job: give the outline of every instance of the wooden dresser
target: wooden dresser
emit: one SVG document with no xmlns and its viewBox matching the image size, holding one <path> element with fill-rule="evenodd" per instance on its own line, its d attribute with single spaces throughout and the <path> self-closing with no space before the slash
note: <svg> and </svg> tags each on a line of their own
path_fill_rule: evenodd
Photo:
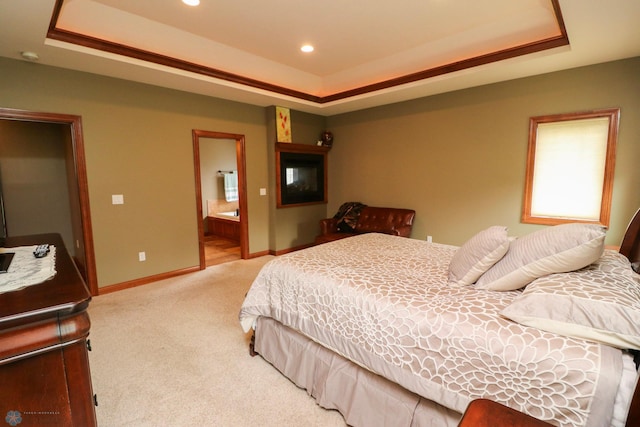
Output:
<svg viewBox="0 0 640 427">
<path fill-rule="evenodd" d="M 89 365 L 87 336 L 91 327 L 87 309 L 91 296 L 64 246 L 61 236 L 54 234 L 39 235 L 8 238 L 5 247 L 23 246 L 47 243 L 56 246 L 56 275 L 46 282 L 16 291 L 0 293 L 0 420 L 5 422 L 1 425 L 36 426 L 97 426 Z"/>
</svg>

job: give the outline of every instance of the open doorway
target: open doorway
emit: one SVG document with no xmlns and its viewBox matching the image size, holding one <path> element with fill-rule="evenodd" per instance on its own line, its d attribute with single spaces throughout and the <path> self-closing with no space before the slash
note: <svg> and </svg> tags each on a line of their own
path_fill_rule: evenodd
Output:
<svg viewBox="0 0 640 427">
<path fill-rule="evenodd" d="M 16 187 L 6 189 L 5 202 L 9 235 L 28 234 L 40 234 L 44 232 L 60 233 L 67 248 L 92 295 L 98 295 L 97 279 L 90 214 L 87 178 L 81 120 L 80 116 L 0 108 L 0 122 L 5 132 L 11 133 L 11 137 L 3 138 L 7 144 L 12 144 L 14 148 L 2 150 L 0 157 L 6 161 L 4 185 Z M 36 179 L 28 181 L 29 189 L 24 188 L 25 176 L 24 169 L 31 166 L 51 172 L 46 179 L 59 181 L 59 185 L 49 182 L 43 183 L 41 174 L 37 174 L 40 181 Z M 21 209 L 35 210 L 32 199 L 38 199 L 47 205 L 42 210 L 48 213 L 57 206 L 56 214 L 47 215 L 45 219 L 27 215 Z M 10 215 L 20 219 L 16 233 L 12 232 Z M 20 185 L 12 185 L 12 170 L 18 170 L 21 175 L 17 181 Z M 54 192 L 54 199 L 42 197 L 43 193 Z M 11 195 L 13 191 L 15 206 L 11 206 Z"/>
<path fill-rule="evenodd" d="M 210 264 L 220 263 L 210 257 L 207 263 L 207 249 L 220 250 L 224 251 L 225 247 L 232 251 L 239 246 L 239 258 L 244 259 L 248 258 L 248 229 L 245 164 L 246 164 L 244 135 L 198 130 L 192 130 L 193 142 L 197 216 L 198 222 L 198 235 L 200 258 L 200 269 L 204 269 Z M 237 197 L 229 197 L 234 183 L 237 190 Z M 221 244 L 220 248 L 215 248 L 213 235 L 221 237 L 214 240 Z M 218 260 L 233 260 L 233 256 L 218 258 Z M 217 158 L 226 163 L 218 163 L 211 158 Z M 229 155 L 221 153 L 227 153 L 231 150 Z"/>
</svg>

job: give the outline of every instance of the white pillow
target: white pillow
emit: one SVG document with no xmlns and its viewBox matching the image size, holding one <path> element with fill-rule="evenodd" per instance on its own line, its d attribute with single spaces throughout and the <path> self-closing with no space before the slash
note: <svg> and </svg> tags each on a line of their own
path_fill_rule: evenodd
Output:
<svg viewBox="0 0 640 427">
<path fill-rule="evenodd" d="M 509 239 L 507 233 L 507 228 L 503 226 L 493 226 L 478 233 L 462 245 L 452 258 L 449 267 L 448 280 L 451 285 L 464 286 L 473 284 L 481 275 L 502 258 L 507 252 L 509 245 Z"/>
<path fill-rule="evenodd" d="M 580 269 L 596 261 L 603 254 L 606 230 L 603 226 L 592 224 L 570 223 L 550 227 L 534 232 L 511 242 L 509 249 L 506 255 L 478 279 L 477 288 L 501 291 L 515 290 L 523 287 L 535 279 L 549 274 L 566 272 Z"/>
<path fill-rule="evenodd" d="M 633 273 L 629 262 L 625 257 L 614 251 L 606 251 L 599 261 L 585 268 L 575 272 L 552 274 L 535 280 L 508 306 L 502 311 L 502 315 L 521 324 L 567 336 L 580 338 L 598 342 L 624 349 L 640 349 L 640 275 Z"/>
</svg>

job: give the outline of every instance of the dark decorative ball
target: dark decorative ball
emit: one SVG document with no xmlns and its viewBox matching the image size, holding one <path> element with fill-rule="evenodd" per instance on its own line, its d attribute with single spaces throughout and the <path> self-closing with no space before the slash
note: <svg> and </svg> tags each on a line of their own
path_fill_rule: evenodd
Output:
<svg viewBox="0 0 640 427">
<path fill-rule="evenodd" d="M 321 135 L 322 144 L 325 146 L 330 147 L 332 146 L 333 142 L 333 135 L 332 133 L 328 131 L 324 131 Z"/>
</svg>

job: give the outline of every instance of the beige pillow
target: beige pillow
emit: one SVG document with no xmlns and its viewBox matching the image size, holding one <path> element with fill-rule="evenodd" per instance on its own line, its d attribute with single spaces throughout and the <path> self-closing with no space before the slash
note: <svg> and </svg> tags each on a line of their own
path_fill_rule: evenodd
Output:
<svg viewBox="0 0 640 427">
<path fill-rule="evenodd" d="M 580 338 L 598 342 L 624 349 L 640 349 L 640 275 L 633 273 L 629 262 L 625 257 L 614 251 L 607 251 L 598 262 L 576 272 L 552 274 L 535 280 L 508 306 L 502 311 L 502 315 L 521 324 L 567 336 Z"/>
<path fill-rule="evenodd" d="M 576 223 L 570 223 L 550 227 L 534 232 L 511 242 L 509 249 L 506 255 L 478 279 L 477 283 L 478 289 L 483 289 L 503 291 L 514 290 L 524 287 L 534 279 L 550 274 L 572 271 L 582 268 L 596 261 L 603 254 L 606 229 L 600 225 Z"/>
<path fill-rule="evenodd" d="M 493 226 L 480 232 L 464 243 L 454 255 L 449 265 L 448 280 L 451 285 L 464 286 L 473 284 L 479 277 L 505 255 L 509 246 L 509 239 L 507 233 L 507 228 L 503 226 Z"/>
</svg>

